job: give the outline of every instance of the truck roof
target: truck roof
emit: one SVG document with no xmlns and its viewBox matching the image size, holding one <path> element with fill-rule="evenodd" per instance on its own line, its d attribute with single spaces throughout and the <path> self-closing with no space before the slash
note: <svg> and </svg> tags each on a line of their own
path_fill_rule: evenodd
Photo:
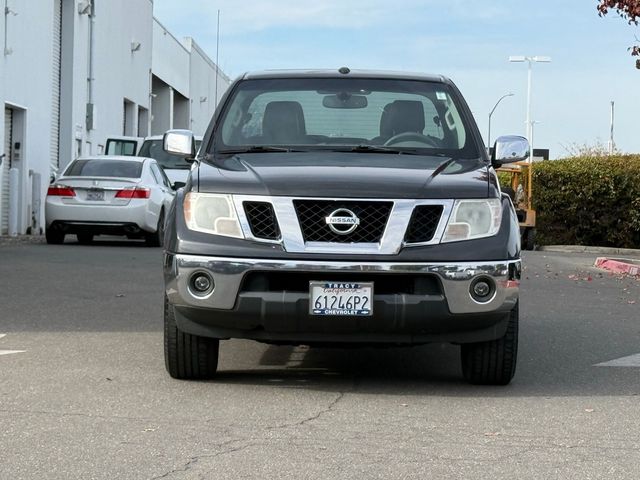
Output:
<svg viewBox="0 0 640 480">
<path fill-rule="evenodd" d="M 278 70 L 270 70 L 247 72 L 241 77 L 244 79 L 263 79 L 286 78 L 345 78 L 349 77 L 362 78 L 413 80 L 447 83 L 451 82 L 448 78 L 442 75 L 407 72 L 376 70 L 350 70 L 345 67 L 339 69 L 300 69 Z M 349 73 L 340 73 L 346 69 Z"/>
</svg>

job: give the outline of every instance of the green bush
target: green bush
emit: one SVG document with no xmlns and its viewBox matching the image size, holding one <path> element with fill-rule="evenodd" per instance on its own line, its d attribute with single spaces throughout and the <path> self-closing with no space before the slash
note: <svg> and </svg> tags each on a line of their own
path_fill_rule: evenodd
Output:
<svg viewBox="0 0 640 480">
<path fill-rule="evenodd" d="M 533 200 L 537 215 L 537 244 L 572 244 L 629 248 L 640 248 L 640 155 L 615 155 L 611 156 L 586 156 L 550 161 L 535 162 L 533 173 Z"/>
</svg>

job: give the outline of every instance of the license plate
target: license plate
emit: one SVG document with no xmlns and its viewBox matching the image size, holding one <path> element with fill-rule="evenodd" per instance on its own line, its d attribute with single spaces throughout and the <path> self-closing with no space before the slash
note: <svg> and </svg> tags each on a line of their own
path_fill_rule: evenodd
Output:
<svg viewBox="0 0 640 480">
<path fill-rule="evenodd" d="M 332 282 L 310 281 L 309 309 L 309 313 L 313 315 L 333 315 L 356 316 L 368 316 L 372 315 L 373 307 L 373 282 L 362 283 Z"/>
<path fill-rule="evenodd" d="M 103 201 L 104 199 L 104 190 L 88 190 L 87 193 L 87 200 L 92 201 Z"/>
</svg>

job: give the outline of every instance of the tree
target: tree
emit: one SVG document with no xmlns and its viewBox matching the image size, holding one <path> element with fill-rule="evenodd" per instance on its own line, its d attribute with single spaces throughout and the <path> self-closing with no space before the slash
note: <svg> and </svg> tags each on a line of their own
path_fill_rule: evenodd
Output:
<svg viewBox="0 0 640 480">
<path fill-rule="evenodd" d="M 629 24 L 633 24 L 638 25 L 640 20 L 640 0 L 599 0 L 599 3 L 597 7 L 600 17 L 608 14 L 610 10 L 614 10 L 623 18 L 628 20 Z M 636 45 L 629 48 L 632 56 L 640 57 L 640 45 Z M 640 59 L 636 59 L 636 68 L 640 69 Z"/>
</svg>

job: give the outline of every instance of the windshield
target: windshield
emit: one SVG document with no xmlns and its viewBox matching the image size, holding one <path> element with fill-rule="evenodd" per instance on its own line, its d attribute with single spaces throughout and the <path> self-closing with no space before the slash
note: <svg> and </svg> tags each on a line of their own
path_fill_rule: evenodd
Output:
<svg viewBox="0 0 640 480">
<path fill-rule="evenodd" d="M 283 148 L 310 150 L 368 150 L 382 152 L 414 152 L 476 159 L 479 155 L 457 103 L 455 93 L 445 84 L 437 82 L 385 79 L 347 78 L 343 79 L 325 78 L 291 78 L 287 79 L 260 79 L 243 81 L 238 85 L 226 106 L 215 139 L 216 151 L 276 151 Z"/>
<path fill-rule="evenodd" d="M 145 140 L 140 149 L 138 156 L 145 157 L 149 157 L 155 159 L 160 166 L 165 169 L 190 169 L 192 165 L 183 158 L 183 157 L 166 152 L 163 148 L 163 139 L 154 139 L 152 140 Z M 196 150 L 200 147 L 201 140 L 195 140 Z"/>
</svg>

